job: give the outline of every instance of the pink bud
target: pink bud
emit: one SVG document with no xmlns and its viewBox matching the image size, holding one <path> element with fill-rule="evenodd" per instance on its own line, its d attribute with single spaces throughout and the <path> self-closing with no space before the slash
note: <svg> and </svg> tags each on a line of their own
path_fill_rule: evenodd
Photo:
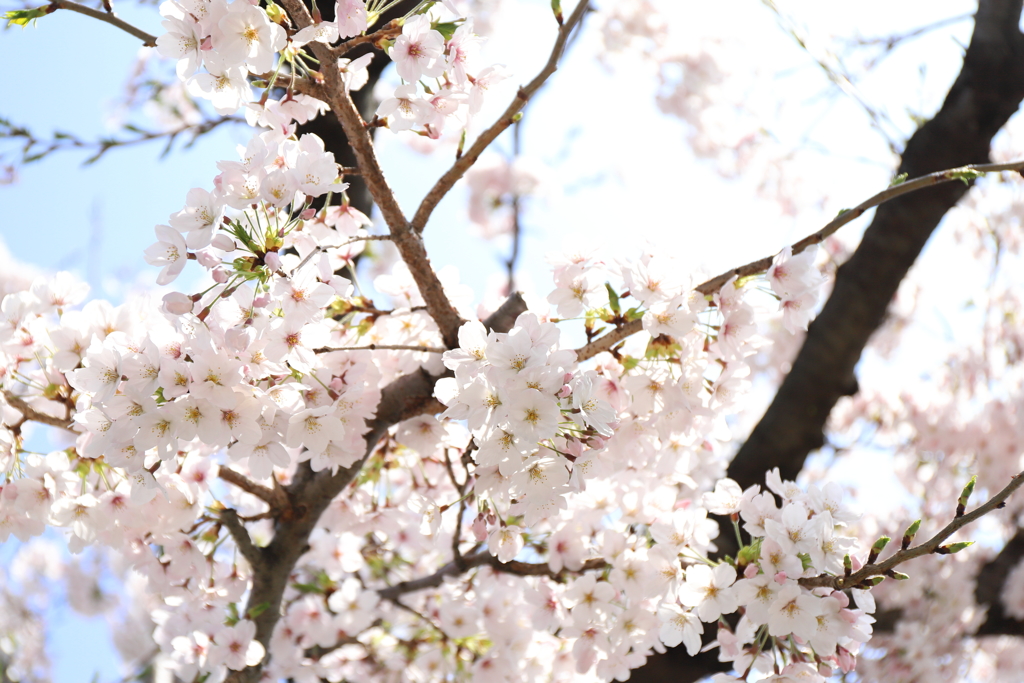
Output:
<svg viewBox="0 0 1024 683">
<path fill-rule="evenodd" d="M 334 377 L 329 384 L 330 388 L 340 392 L 345 388 L 345 383 L 341 377 Z"/>
<path fill-rule="evenodd" d="M 201 51 L 207 51 L 212 50 L 212 36 L 211 36 L 204 39 L 200 47 Z"/>
<path fill-rule="evenodd" d="M 787 578 L 786 572 L 780 570 L 774 577 L 774 581 L 780 585 L 784 584 Z"/>
<path fill-rule="evenodd" d="M 744 577 L 748 579 L 752 579 L 757 575 L 759 570 L 757 565 L 751 564 L 745 568 L 744 573 Z"/>
<path fill-rule="evenodd" d="M 823 663 L 819 664 L 818 671 L 819 675 L 827 679 L 831 677 L 833 672 L 832 668 Z"/>
<path fill-rule="evenodd" d="M 478 516 L 474 521 L 472 525 L 472 531 L 477 542 L 483 542 L 487 540 L 487 529 L 485 520 L 482 516 Z"/>
<path fill-rule="evenodd" d="M 856 666 L 856 658 L 857 657 L 841 646 L 837 646 L 838 654 L 838 661 L 840 668 L 844 673 L 848 673 L 854 670 Z"/>
<path fill-rule="evenodd" d="M 267 306 L 270 302 L 270 293 L 264 293 L 255 297 L 253 303 L 253 308 L 262 308 Z"/>
<path fill-rule="evenodd" d="M 220 233 L 213 237 L 211 242 L 211 246 L 222 251 L 230 252 L 235 250 L 235 242 L 231 237 L 222 233 Z"/>
<path fill-rule="evenodd" d="M 171 292 L 163 297 L 164 307 L 167 312 L 173 315 L 183 315 L 192 311 L 193 302 L 190 296 L 177 292 Z"/>
<path fill-rule="evenodd" d="M 272 272 L 276 272 L 281 269 L 282 263 L 280 256 L 277 252 L 268 252 L 264 257 L 264 262 Z"/>
<path fill-rule="evenodd" d="M 312 208 L 309 208 L 300 213 L 300 220 L 308 221 L 312 219 L 316 214 L 316 210 Z"/>
<path fill-rule="evenodd" d="M 212 273 L 212 277 L 215 282 L 223 284 L 228 281 L 228 273 L 222 268 L 215 268 Z"/>
<path fill-rule="evenodd" d="M 848 596 L 844 593 L 840 591 L 833 591 L 830 596 L 830 597 L 834 598 L 839 601 L 841 608 L 845 608 L 849 606 L 850 601 Z"/>
<path fill-rule="evenodd" d="M 564 398 L 568 397 L 571 393 L 571 388 L 567 385 L 563 385 L 562 387 L 556 395 L 559 398 Z"/>
<path fill-rule="evenodd" d="M 563 383 L 567 383 L 570 382 L 573 377 L 573 373 L 567 373 L 569 372 L 565 373 L 563 379 Z"/>
<path fill-rule="evenodd" d="M 199 263 L 207 269 L 214 268 L 221 264 L 221 258 L 209 250 L 204 249 L 196 252 L 196 258 Z"/>
</svg>

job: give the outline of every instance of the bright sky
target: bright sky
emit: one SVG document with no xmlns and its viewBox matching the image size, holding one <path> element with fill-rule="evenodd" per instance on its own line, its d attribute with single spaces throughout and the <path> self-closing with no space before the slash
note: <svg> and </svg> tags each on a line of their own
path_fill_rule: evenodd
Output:
<svg viewBox="0 0 1024 683">
<path fill-rule="evenodd" d="M 867 125 L 863 109 L 828 85 L 820 70 L 779 27 L 762 2 L 674 2 L 667 21 L 681 51 L 695 51 L 707 27 L 729 26 L 718 50 L 739 68 L 758 63 L 759 77 L 727 81 L 727 94 L 752 108 L 779 101 L 782 119 L 763 122 L 781 150 L 797 150 L 797 174 L 783 178 L 783 186 L 800 208 L 794 215 L 783 215 L 774 202 L 755 199 L 758 177 L 727 181 L 693 157 L 680 120 L 660 114 L 652 104 L 656 83 L 650 70 L 634 59 L 609 57 L 606 65 L 592 59 L 601 49 L 595 30 L 587 32 L 549 85 L 527 111 L 522 130 L 523 156 L 547 169 L 544 190 L 525 210 L 520 285 L 542 291 L 551 282 L 543 254 L 571 241 L 600 244 L 627 236 L 638 251 L 644 239 L 714 274 L 771 253 L 817 229 L 841 208 L 856 204 L 887 185 L 892 161 L 882 138 Z M 220 129 L 188 151 L 177 149 L 161 161 L 159 143 L 112 151 L 92 167 L 78 167 L 87 154 L 63 152 L 19 170 L 19 183 L 0 188 L 0 236 L 17 259 L 49 270 L 71 269 L 91 283 L 94 295 L 121 299 L 128 285 L 152 283 L 157 272 L 142 261 L 142 250 L 154 241 L 153 227 L 181 208 L 188 188 L 211 186 L 216 160 L 234 158 L 234 145 L 248 139 L 246 128 Z M 53 130 L 66 130 L 88 139 L 112 133 L 106 124 L 140 46 L 135 38 L 80 15 L 59 11 L 26 30 L 9 30 L 0 37 L 0 55 L 8 84 L 0 115 L 45 137 Z M 961 22 L 929 34 L 889 57 L 860 84 L 863 98 L 891 112 L 890 135 L 907 135 L 913 128 L 907 111 L 927 116 L 933 112 L 960 65 L 961 47 L 969 40 L 971 23 Z M 780 0 L 779 7 L 801 19 L 796 31 L 807 30 L 813 55 L 827 60 L 831 35 L 884 35 L 970 12 L 975 3 L 958 0 L 863 1 L 857 4 Z M 479 298 L 507 253 L 504 243 L 484 243 L 465 230 L 465 194 L 457 190 L 440 206 L 427 229 L 427 247 L 435 265 L 456 264 Z M 489 45 L 482 62 L 503 61 L 514 74 L 509 89 L 531 78 L 545 60 L 555 30 L 547 0 L 504 0 L 517 9 L 502 16 L 503 34 Z M 78 683 L 98 672 L 102 682 L 117 680 L 116 659 L 101 629 L 70 616 L 66 608 L 51 636 L 55 683 Z M 400 138 L 382 130 L 379 139 L 382 160 L 407 215 L 451 160 L 450 149 L 430 158 L 410 150 Z M 155 6 L 135 7 L 125 1 L 116 5 L 121 17 L 156 35 L 161 32 Z M 503 108 L 511 96 L 508 88 L 495 106 Z M 845 229 L 855 235 L 863 223 Z M 2 9 L 17 6 L 0 0 Z"/>
</svg>

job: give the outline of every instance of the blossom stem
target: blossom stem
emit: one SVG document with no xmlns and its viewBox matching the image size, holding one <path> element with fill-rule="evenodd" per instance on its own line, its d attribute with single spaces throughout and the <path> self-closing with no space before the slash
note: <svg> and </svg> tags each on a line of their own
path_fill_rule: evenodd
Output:
<svg viewBox="0 0 1024 683">
<path fill-rule="evenodd" d="M 1024 170 L 1024 159 L 1002 164 L 976 164 L 935 172 L 888 188 L 866 200 L 852 209 L 844 211 L 822 228 L 792 245 L 792 254 L 796 255 L 811 246 L 821 243 L 824 239 L 869 210 L 898 197 L 921 189 L 956 180 L 965 180 L 970 174 Z M 619 342 L 643 329 L 642 320 L 638 319 L 626 323 L 576 350 L 577 361 L 581 362 L 610 349 Z M 745 277 L 765 272 L 770 268 L 776 255 L 774 254 L 725 272 L 695 287 L 695 291 L 708 295 L 715 293 L 734 277 Z"/>
<path fill-rule="evenodd" d="M 156 37 L 130 24 L 119 18 L 111 12 L 103 12 L 69 0 L 56 0 L 49 6 L 55 9 L 64 9 L 79 13 L 109 24 L 118 28 L 143 41 L 143 45 L 149 47 L 156 47 Z"/>
</svg>

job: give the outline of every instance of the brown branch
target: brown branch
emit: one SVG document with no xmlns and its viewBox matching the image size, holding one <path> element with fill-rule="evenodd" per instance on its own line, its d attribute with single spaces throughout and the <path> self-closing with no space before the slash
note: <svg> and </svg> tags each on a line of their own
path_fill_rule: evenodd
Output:
<svg viewBox="0 0 1024 683">
<path fill-rule="evenodd" d="M 439 203 L 477 160 L 484 150 L 503 132 L 518 120 L 517 116 L 533 96 L 557 69 L 567 41 L 572 31 L 582 20 L 589 7 L 589 0 L 580 0 L 572 14 L 560 27 L 552 50 L 546 65 L 530 83 L 520 88 L 513 100 L 504 112 L 489 128 L 482 132 L 473 144 L 435 184 L 423 199 L 411 222 L 413 230 L 419 233 L 423 231 L 433 211 Z"/>
<path fill-rule="evenodd" d="M 338 69 L 324 67 L 326 100 L 340 123 L 355 156 L 362 178 L 389 228 L 392 239 L 415 281 L 429 313 L 438 326 L 447 348 L 455 348 L 458 344 L 458 329 L 464 322 L 452 305 L 431 265 L 420 234 L 411 229 L 377 159 L 370 132 L 344 84 Z M 302 0 L 283 0 L 282 3 L 299 29 L 312 25 L 312 19 Z M 330 65 L 337 63 L 330 47 L 314 42 L 311 46 L 321 64 Z"/>
<path fill-rule="evenodd" d="M 974 594 L 975 602 L 983 608 L 987 607 L 986 618 L 976 631 L 976 635 L 994 635 L 998 634 L 1017 635 L 1024 633 L 1024 623 L 1005 613 L 1002 595 L 1006 581 L 1012 570 L 1019 565 L 1024 556 L 1024 531 L 1018 528 L 1017 533 L 1005 545 L 998 555 L 985 565 L 979 572 L 975 586 Z"/>
<path fill-rule="evenodd" d="M 307 462 L 299 467 L 292 481 L 285 490 L 293 505 L 276 517 L 273 540 L 260 552 L 264 563 L 253 575 L 253 581 L 246 607 L 247 613 L 255 607 L 265 607 L 253 620 L 256 624 L 256 639 L 268 649 L 273 631 L 281 615 L 281 601 L 296 563 L 308 547 L 308 539 L 324 510 L 357 476 L 364 463 L 388 429 L 402 421 L 421 414 L 442 412 L 445 407 L 432 396 L 436 378 L 421 369 L 395 380 L 384 388 L 374 418 L 367 421 L 368 432 L 364 436 L 366 447 L 363 458 L 349 467 L 333 472 L 326 470 L 314 473 Z M 521 297 L 513 296 L 484 322 L 485 326 L 500 332 L 507 332 L 516 316 L 526 309 Z M 255 683 L 259 680 L 263 663 L 228 674 L 227 683 Z"/>
<path fill-rule="evenodd" d="M 967 184 L 946 183 L 902 196 L 879 206 L 855 253 L 838 270 L 833 291 L 818 317 L 811 323 L 804 344 L 773 401 L 729 467 L 728 475 L 744 487 L 763 480 L 763 472 L 777 466 L 783 479 L 795 479 L 809 453 L 824 444 L 824 426 L 838 398 L 858 391 L 855 369 L 865 345 L 885 317 L 889 305 L 903 279 L 943 217 L 967 192 Z M 914 177 L 987 160 L 993 137 L 1017 109 L 1024 95 L 1024 37 L 1019 30 L 1022 0 L 980 0 L 975 29 L 960 72 L 939 112 L 916 132 L 908 142 L 898 173 Z"/>
<path fill-rule="evenodd" d="M 804 344 L 771 405 L 728 468 L 728 475 L 744 488 L 763 481 L 765 471 L 778 466 L 783 479 L 795 479 L 809 453 L 824 444 L 824 426 L 838 398 L 858 391 L 854 369 L 868 340 L 884 318 L 890 301 L 934 229 L 968 189 L 958 183 L 947 183 L 881 204 L 853 257 L 839 268 L 832 294 L 816 320 L 812 321 Z M 965 55 L 963 67 L 938 113 L 913 135 L 906 146 L 898 173 L 917 178 L 941 169 L 988 161 L 991 139 L 1017 109 L 1024 94 L 1024 38 L 1019 30 L 1022 0 L 979 0 L 974 33 Z M 644 666 L 632 672 L 631 682 L 640 683 L 690 683 L 727 667 L 712 657 L 689 658 L 680 647 L 650 657 Z"/>
<path fill-rule="evenodd" d="M 467 557 L 462 557 L 460 562 L 453 561 L 446 564 L 432 574 L 420 578 L 402 582 L 377 591 L 379 596 L 383 599 L 395 601 L 402 595 L 440 586 L 445 578 L 457 576 L 473 568 L 487 565 L 500 572 L 524 576 L 546 576 L 557 580 L 567 572 L 564 568 L 561 572 L 552 572 L 547 563 L 528 563 L 513 561 L 502 563 L 486 549 Z M 591 571 L 605 568 L 608 564 L 601 558 L 586 560 L 579 572 Z"/>
<path fill-rule="evenodd" d="M 59 9 L 64 9 L 79 13 L 109 24 L 118 28 L 143 41 L 143 45 L 150 47 L 156 47 L 156 37 L 124 21 L 112 13 L 103 12 L 69 0 L 56 0 L 50 4 L 48 11 L 55 11 Z"/>
<path fill-rule="evenodd" d="M 263 561 L 260 549 L 254 544 L 247 530 L 240 521 L 236 511 L 230 508 L 226 508 L 220 512 L 220 519 L 225 528 L 227 528 L 239 551 L 255 572 L 261 569 Z"/>
<path fill-rule="evenodd" d="M 52 416 L 38 411 L 30 406 L 23 398 L 3 389 L 2 394 L 5 400 L 9 405 L 22 414 L 24 420 L 36 422 L 64 429 L 77 435 L 79 433 L 73 429 L 73 421 Z"/>
<path fill-rule="evenodd" d="M 372 350 L 370 351 L 383 350 L 412 351 L 434 353 L 444 353 L 447 349 L 429 346 L 407 345 L 398 345 L 371 344 L 363 346 L 343 347 L 324 347 L 315 350 L 315 353 L 323 353 L 335 351 L 341 351 Z"/>
<path fill-rule="evenodd" d="M 357 46 L 369 43 L 375 46 L 379 46 L 382 41 L 393 39 L 402 33 L 402 24 L 397 20 L 392 20 L 385 26 L 373 33 L 361 36 L 354 37 L 346 41 L 331 49 L 331 52 L 335 59 L 345 56 L 349 52 Z"/>
<path fill-rule="evenodd" d="M 793 244 L 792 249 L 793 256 L 822 242 L 840 228 L 856 219 L 871 209 L 909 193 L 951 181 L 969 179 L 975 174 L 1010 171 L 1021 172 L 1024 168 L 1024 160 L 1000 164 L 973 164 L 936 172 L 890 187 L 866 200 L 852 209 L 845 210 L 822 228 Z M 771 255 L 725 272 L 695 287 L 695 291 L 708 295 L 715 293 L 734 277 L 747 277 L 767 272 L 776 256 Z M 581 362 L 609 349 L 619 342 L 643 329 L 642 320 L 638 319 L 622 325 L 577 350 L 577 360 Z"/>
<path fill-rule="evenodd" d="M 235 486 L 266 502 L 274 511 L 286 510 L 290 505 L 286 492 L 277 483 L 276 477 L 274 481 L 275 487 L 271 488 L 255 482 L 241 474 L 225 466 L 219 466 L 218 471 L 218 477 Z"/>
<path fill-rule="evenodd" d="M 836 576 L 824 574 L 815 577 L 801 578 L 798 583 L 807 588 L 828 587 L 839 589 L 858 586 L 871 577 L 884 576 L 898 565 L 920 556 L 936 553 L 942 543 L 960 529 L 996 509 L 1004 507 L 1004 503 L 1024 482 L 1024 471 L 1012 478 L 1009 484 L 985 503 L 971 512 L 955 518 L 929 540 L 919 545 L 898 551 L 882 562 L 866 565 L 848 577 Z"/>
</svg>

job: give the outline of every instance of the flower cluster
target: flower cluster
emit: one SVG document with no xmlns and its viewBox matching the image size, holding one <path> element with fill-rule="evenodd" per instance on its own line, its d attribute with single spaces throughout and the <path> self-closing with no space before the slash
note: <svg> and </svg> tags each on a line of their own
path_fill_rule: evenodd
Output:
<svg viewBox="0 0 1024 683">
<path fill-rule="evenodd" d="M 800 330 L 805 330 L 814 313 L 824 279 L 814 265 L 817 250 L 816 246 L 805 249 L 794 257 L 791 247 L 787 247 L 776 256 L 766 275 L 773 291 L 780 301 L 780 308 L 783 312 L 783 324 L 788 331 L 795 334 Z"/>
<path fill-rule="evenodd" d="M 721 563 L 713 569 L 699 564 L 688 569 L 680 597 L 682 604 L 694 606 L 703 621 L 717 621 L 721 615 L 741 610 L 743 616 L 732 630 L 719 625 L 720 659 L 732 662 L 735 670 L 743 673 L 753 669 L 767 675 L 778 671 L 778 659 L 772 649 L 786 653 L 791 665 L 778 678 L 770 676 L 767 680 L 786 680 L 802 670 L 800 680 L 823 681 L 837 668 L 845 672 L 854 670 L 857 650 L 871 637 L 874 603 L 867 591 L 854 589 L 850 592 L 861 609 L 850 609 L 850 594 L 828 588 L 809 589 L 800 585 L 800 578 L 843 574 L 856 538 L 842 535 L 842 529 L 855 518 L 841 504 L 842 492 L 835 483 L 805 491 L 779 477 L 778 470 L 772 470 L 767 476 L 768 492 L 755 485 L 743 492 L 731 479 L 720 480 L 713 492 L 704 494 L 704 502 L 711 513 L 731 516 L 739 538 L 739 519 L 752 541 L 740 550 L 736 566 Z M 781 509 L 777 504 L 776 494 L 782 501 Z"/>
<path fill-rule="evenodd" d="M 482 40 L 474 33 L 472 18 L 457 22 L 441 23 L 426 15 L 417 15 L 405 21 L 402 32 L 387 51 L 403 84 L 397 87 L 391 97 L 383 99 L 377 110 L 377 115 L 387 120 L 389 128 L 394 131 L 417 129 L 433 139 L 440 138 L 448 121 L 461 131 L 481 109 L 488 89 L 509 76 L 502 66 L 493 65 L 472 73 L 473 61 Z"/>
</svg>

